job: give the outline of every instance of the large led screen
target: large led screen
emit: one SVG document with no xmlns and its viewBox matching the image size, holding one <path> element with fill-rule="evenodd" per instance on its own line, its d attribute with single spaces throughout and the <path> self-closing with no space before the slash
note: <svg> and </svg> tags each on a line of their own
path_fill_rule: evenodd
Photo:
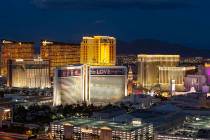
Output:
<svg viewBox="0 0 210 140">
<path fill-rule="evenodd" d="M 125 84 L 126 86 L 126 77 L 125 79 L 126 69 L 124 68 L 94 68 L 90 69 L 90 80 L 89 85 L 90 91 L 89 96 L 90 94 L 90 102 L 94 104 L 101 104 L 114 103 L 120 101 L 125 95 L 126 89 Z"/>
<path fill-rule="evenodd" d="M 75 104 L 80 102 L 83 101 L 83 88 L 81 70 L 79 69 L 75 70 L 75 69 L 73 70 L 59 70 L 58 73 L 58 78 L 56 84 L 57 82 L 56 89 L 57 87 L 56 94 L 58 94 L 58 95 L 56 100 L 60 100 L 59 101 L 55 101 L 59 104 Z"/>
<path fill-rule="evenodd" d="M 90 99 L 91 103 L 113 103 L 121 100 L 125 95 L 125 77 L 121 76 L 122 77 L 112 76 L 92 76 L 90 82 Z"/>
</svg>

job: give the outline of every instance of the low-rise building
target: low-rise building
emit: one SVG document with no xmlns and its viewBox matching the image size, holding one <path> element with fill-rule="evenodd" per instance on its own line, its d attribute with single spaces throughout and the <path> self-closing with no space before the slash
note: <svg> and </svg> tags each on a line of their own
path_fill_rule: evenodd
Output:
<svg viewBox="0 0 210 140">
<path fill-rule="evenodd" d="M 175 90 L 176 91 L 185 91 L 184 82 L 184 77 L 188 74 L 192 74 L 194 73 L 196 68 L 194 67 L 159 67 L 159 83 L 162 89 L 162 90 L 167 91 Z M 170 89 L 173 87 L 174 85 L 174 89 Z"/>
<path fill-rule="evenodd" d="M 168 129 L 170 130 L 164 133 L 157 134 L 156 137 L 157 140 L 209 140 L 210 138 L 210 129 L 209 124 L 210 126 L 210 120 L 209 116 L 193 116 L 195 117 L 188 116 L 184 122 L 179 126 L 174 129 Z"/>
<path fill-rule="evenodd" d="M 70 139 L 79 140 L 77 139 L 88 140 L 117 140 L 121 139 L 126 140 L 137 140 L 135 139 L 142 140 L 153 140 L 154 136 L 153 125 L 151 124 L 146 123 L 142 123 L 140 120 L 136 119 L 129 123 L 119 123 L 107 121 L 99 120 L 88 119 L 76 118 L 72 118 L 62 121 L 58 121 L 51 123 L 51 136 L 57 140 Z"/>
<path fill-rule="evenodd" d="M 0 128 L 4 125 L 8 125 L 12 120 L 12 113 L 11 108 L 6 107 L 8 108 L 4 107 L 0 107 Z"/>
</svg>

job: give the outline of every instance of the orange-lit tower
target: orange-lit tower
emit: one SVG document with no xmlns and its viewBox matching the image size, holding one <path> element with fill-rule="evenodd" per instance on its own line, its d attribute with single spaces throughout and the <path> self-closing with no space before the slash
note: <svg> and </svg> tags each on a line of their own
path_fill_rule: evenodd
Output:
<svg viewBox="0 0 210 140">
<path fill-rule="evenodd" d="M 34 56 L 34 43 L 32 42 L 18 42 L 14 41 L 2 40 L 1 43 L 1 74 L 3 76 L 7 76 L 7 64 L 9 59 L 32 59 Z"/>
<path fill-rule="evenodd" d="M 83 37 L 83 39 L 81 43 L 80 59 L 80 63 L 83 64 L 93 65 L 98 66 L 110 66 L 115 65 L 116 61 L 116 40 L 114 37 L 104 36 L 95 36 L 93 37 Z"/>
<path fill-rule="evenodd" d="M 44 40 L 44 41 L 41 42 L 40 54 L 41 58 L 45 59 L 49 59 L 50 61 L 50 75 L 52 78 L 54 70 L 57 67 L 66 66 L 64 65 L 79 64 L 80 62 L 80 45 L 78 44 L 72 44 L 68 43 L 56 42 Z"/>
</svg>

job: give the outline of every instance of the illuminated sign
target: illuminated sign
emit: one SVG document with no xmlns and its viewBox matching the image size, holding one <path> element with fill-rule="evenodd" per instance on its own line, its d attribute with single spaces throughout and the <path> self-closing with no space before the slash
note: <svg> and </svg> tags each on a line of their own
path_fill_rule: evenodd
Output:
<svg viewBox="0 0 210 140">
<path fill-rule="evenodd" d="M 67 69 L 63 70 L 58 70 L 58 77 L 65 77 L 76 76 L 80 76 L 81 74 L 81 69 Z"/>
<path fill-rule="evenodd" d="M 126 73 L 126 72 L 125 68 L 90 68 L 90 75 L 125 75 Z"/>
</svg>

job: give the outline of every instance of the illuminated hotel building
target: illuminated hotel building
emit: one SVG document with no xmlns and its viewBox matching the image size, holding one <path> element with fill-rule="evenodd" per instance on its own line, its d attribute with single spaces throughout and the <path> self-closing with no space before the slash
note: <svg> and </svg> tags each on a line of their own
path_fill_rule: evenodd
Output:
<svg viewBox="0 0 210 140">
<path fill-rule="evenodd" d="M 41 46 L 40 51 L 41 58 L 45 59 L 49 59 L 50 61 L 50 75 L 52 78 L 55 68 L 57 67 L 66 66 L 64 65 L 79 64 L 80 62 L 80 45 L 76 44 L 63 43 L 57 42 L 47 41 L 45 40 L 41 42 Z"/>
<path fill-rule="evenodd" d="M 159 67 L 173 67 L 177 66 L 180 60 L 180 56 L 178 55 L 151 55 L 142 54 L 138 55 L 138 76 L 137 76 L 139 84 L 146 88 L 150 88 L 155 85 L 159 83 Z"/>
<path fill-rule="evenodd" d="M 16 87 L 23 88 L 21 87 L 34 88 L 45 88 L 50 87 L 49 65 L 49 60 L 43 60 L 39 58 L 37 59 L 24 59 L 26 60 L 21 59 L 9 60 L 8 63 L 8 86 L 12 87 Z"/>
<path fill-rule="evenodd" d="M 87 118 L 69 118 L 62 121 L 56 121 L 51 123 L 50 125 L 51 135 L 57 140 L 69 139 L 74 140 L 154 140 L 154 129 L 152 124 L 148 123 L 142 123 L 141 121 L 135 120 L 134 120 L 130 123 L 127 122 L 121 123 L 109 121 L 100 120 L 96 120 Z"/>
<path fill-rule="evenodd" d="M 73 65 L 71 66 L 67 66 L 56 69 L 55 73 L 54 82 L 54 92 L 53 103 L 54 105 L 69 104 L 74 104 L 84 102 L 91 103 L 97 105 L 101 105 L 118 102 L 125 96 L 127 96 L 127 68 L 123 66 L 99 66 L 77 65 Z"/>
<path fill-rule="evenodd" d="M 127 97 L 127 68 L 124 66 L 90 66 L 89 68 L 89 72 L 87 94 L 87 99 L 90 103 L 98 105 L 105 105 L 111 103 L 115 103 L 121 101 L 126 95 Z"/>
<path fill-rule="evenodd" d="M 185 90 L 184 83 L 184 79 L 187 73 L 188 74 L 192 74 L 194 73 L 196 68 L 194 67 L 159 67 L 159 83 L 162 89 L 162 90 L 167 91 L 169 91 L 170 85 L 172 80 L 176 81 L 175 82 L 175 90 L 178 91 L 183 91 Z"/>
<path fill-rule="evenodd" d="M 85 64 L 99 66 L 103 66 L 107 65 L 107 66 L 111 65 L 115 65 L 116 61 L 116 40 L 114 37 L 104 36 L 96 36 L 92 37 L 83 37 L 83 39 L 81 43 L 80 64 Z"/>
<path fill-rule="evenodd" d="M 34 55 L 34 43 L 32 42 L 18 42 L 14 41 L 2 40 L 0 44 L 1 44 L 1 55 L 0 53 L 1 61 L 1 75 L 3 76 L 7 76 L 7 63 L 9 59 L 33 59 Z"/>
<path fill-rule="evenodd" d="M 208 63 L 206 63 L 205 66 L 205 74 L 207 78 L 207 84 L 210 85 L 210 64 Z"/>
<path fill-rule="evenodd" d="M 53 105 L 58 106 L 56 105 L 67 104 L 73 104 L 80 103 L 85 101 L 85 74 L 83 73 L 87 73 L 87 72 L 84 66 L 82 65 L 75 66 L 77 65 L 73 66 L 69 66 L 61 67 L 55 70 L 53 90 Z"/>
</svg>

